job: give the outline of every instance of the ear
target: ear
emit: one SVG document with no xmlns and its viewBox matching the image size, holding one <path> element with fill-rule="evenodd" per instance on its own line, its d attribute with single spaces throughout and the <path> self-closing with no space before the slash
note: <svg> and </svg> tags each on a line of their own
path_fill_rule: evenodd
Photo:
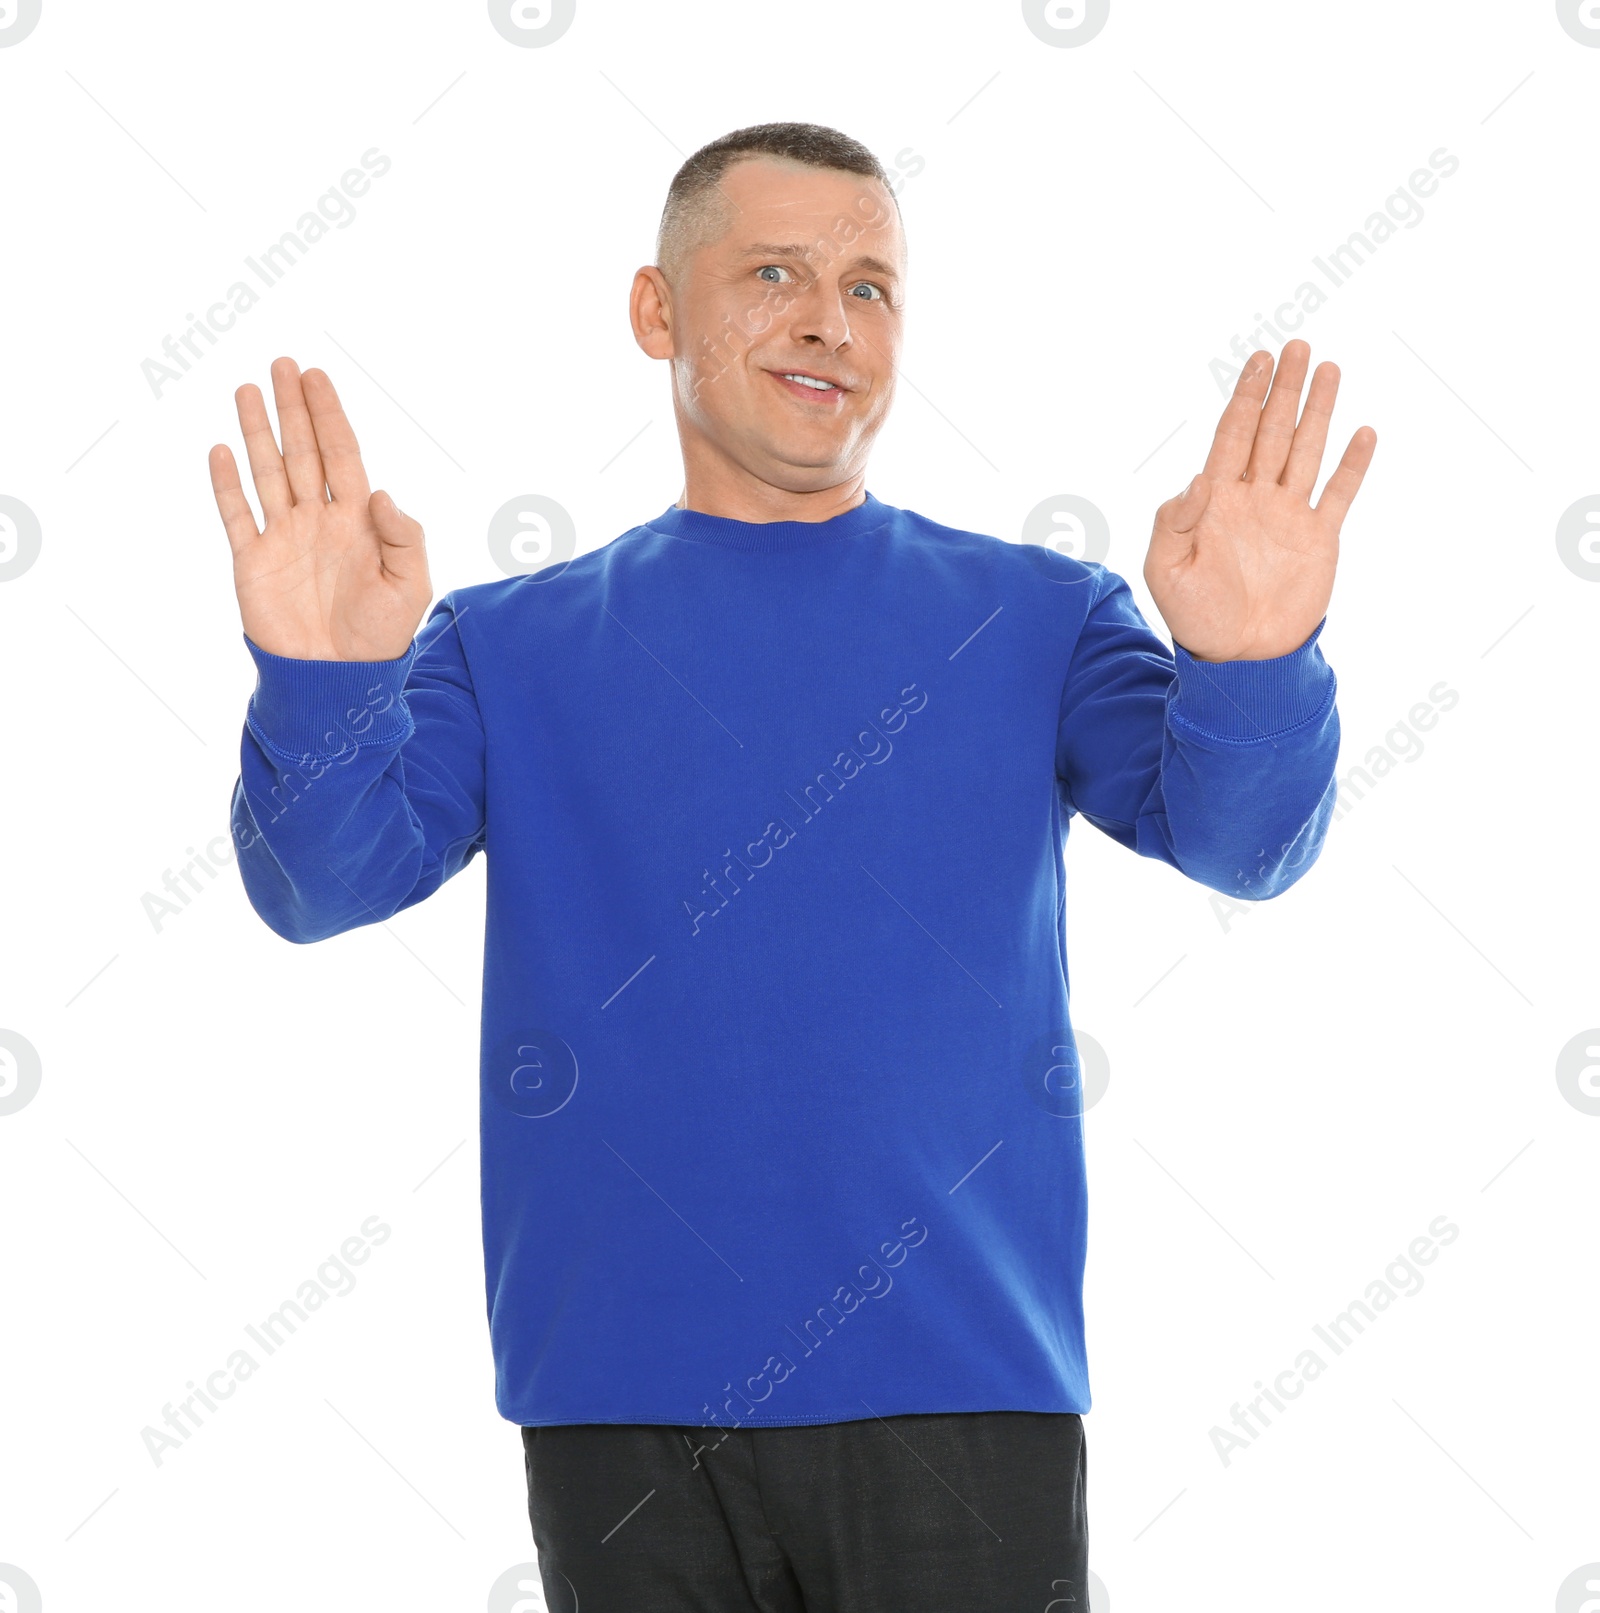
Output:
<svg viewBox="0 0 1600 1613">
<path fill-rule="evenodd" d="M 648 356 L 658 359 L 669 359 L 676 356 L 673 332 L 673 314 L 671 304 L 671 288 L 658 267 L 648 264 L 636 272 L 630 294 L 630 319 L 636 342 Z"/>
</svg>

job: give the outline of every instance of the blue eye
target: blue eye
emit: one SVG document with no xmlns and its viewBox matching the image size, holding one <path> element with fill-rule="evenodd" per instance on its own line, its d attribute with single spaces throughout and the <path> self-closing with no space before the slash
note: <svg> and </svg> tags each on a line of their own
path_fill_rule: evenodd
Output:
<svg viewBox="0 0 1600 1613">
<path fill-rule="evenodd" d="M 883 294 L 882 289 L 870 282 L 861 282 L 851 288 L 851 294 L 865 290 L 872 294 L 867 298 L 857 300 L 883 300 Z"/>
<path fill-rule="evenodd" d="M 789 272 L 780 265 L 765 265 L 756 271 L 759 276 L 767 276 L 769 272 L 787 277 Z M 769 280 L 769 283 L 783 283 L 777 280 Z"/>
</svg>

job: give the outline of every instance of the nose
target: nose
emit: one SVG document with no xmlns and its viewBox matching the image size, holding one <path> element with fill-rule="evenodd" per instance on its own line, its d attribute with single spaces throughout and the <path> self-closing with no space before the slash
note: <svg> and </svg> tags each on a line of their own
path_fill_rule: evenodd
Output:
<svg viewBox="0 0 1600 1613">
<path fill-rule="evenodd" d="M 795 341 L 821 345 L 831 352 L 848 344 L 851 339 L 850 323 L 842 292 L 819 276 L 797 296 L 790 312 L 790 335 Z"/>
</svg>

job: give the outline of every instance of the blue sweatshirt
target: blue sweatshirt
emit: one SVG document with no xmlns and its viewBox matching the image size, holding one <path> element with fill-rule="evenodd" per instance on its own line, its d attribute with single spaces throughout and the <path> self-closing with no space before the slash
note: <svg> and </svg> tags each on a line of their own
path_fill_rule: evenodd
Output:
<svg viewBox="0 0 1600 1613">
<path fill-rule="evenodd" d="M 1121 577 L 1098 564 L 941 525 L 872 497 L 828 522 L 748 523 L 673 507 L 597 550 L 534 574 L 465 587 L 438 600 L 405 656 L 387 663 L 287 660 L 246 641 L 257 668 L 232 811 L 240 870 L 255 911 L 285 940 L 311 943 L 412 907 L 484 852 L 487 883 L 480 1092 L 483 1248 L 498 1411 L 514 1423 L 802 1424 L 943 1411 L 1090 1409 L 1082 1305 L 1087 1210 L 1081 1108 L 1065 949 L 1063 848 L 1073 818 L 1221 893 L 1262 900 L 1290 887 L 1317 857 L 1335 804 L 1336 681 L 1315 640 L 1277 659 L 1203 664 L 1155 636 Z"/>
</svg>

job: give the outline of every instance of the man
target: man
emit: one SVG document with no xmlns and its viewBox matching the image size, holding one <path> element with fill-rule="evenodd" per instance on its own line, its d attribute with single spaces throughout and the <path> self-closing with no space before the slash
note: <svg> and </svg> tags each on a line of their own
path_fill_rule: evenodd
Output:
<svg viewBox="0 0 1600 1613">
<path fill-rule="evenodd" d="M 1334 806 L 1335 678 L 1318 649 L 1343 521 L 1377 441 L 1363 427 L 1312 507 L 1338 371 L 1320 365 L 1299 415 L 1310 350 L 1300 341 L 1247 363 L 1200 475 L 1159 509 L 1143 575 L 1175 641 L 1169 652 L 1114 572 L 1045 549 L 944 527 L 869 492 L 866 459 L 892 401 L 905 307 L 905 247 L 897 205 L 872 154 L 835 130 L 780 123 L 737 131 L 695 153 L 671 183 L 654 264 L 636 273 L 630 311 L 638 345 L 668 365 L 686 475 L 678 503 L 598 549 L 538 573 L 454 590 L 433 606 L 421 526 L 368 484 L 354 436 L 325 374 L 273 364 L 282 457 L 255 387 L 236 395 L 265 530 L 258 529 L 226 446 L 210 458 L 257 682 L 232 812 L 249 899 L 276 933 L 301 944 L 391 917 L 487 852 L 488 881 L 481 1077 L 483 1232 L 498 1410 L 521 1427 L 540 1574 L 552 1609 L 963 1611 L 1085 1606 L 1084 1154 L 1063 934 L 1063 846 L 1071 816 L 1221 892 L 1263 900 L 1285 891 L 1316 859 Z"/>
</svg>

